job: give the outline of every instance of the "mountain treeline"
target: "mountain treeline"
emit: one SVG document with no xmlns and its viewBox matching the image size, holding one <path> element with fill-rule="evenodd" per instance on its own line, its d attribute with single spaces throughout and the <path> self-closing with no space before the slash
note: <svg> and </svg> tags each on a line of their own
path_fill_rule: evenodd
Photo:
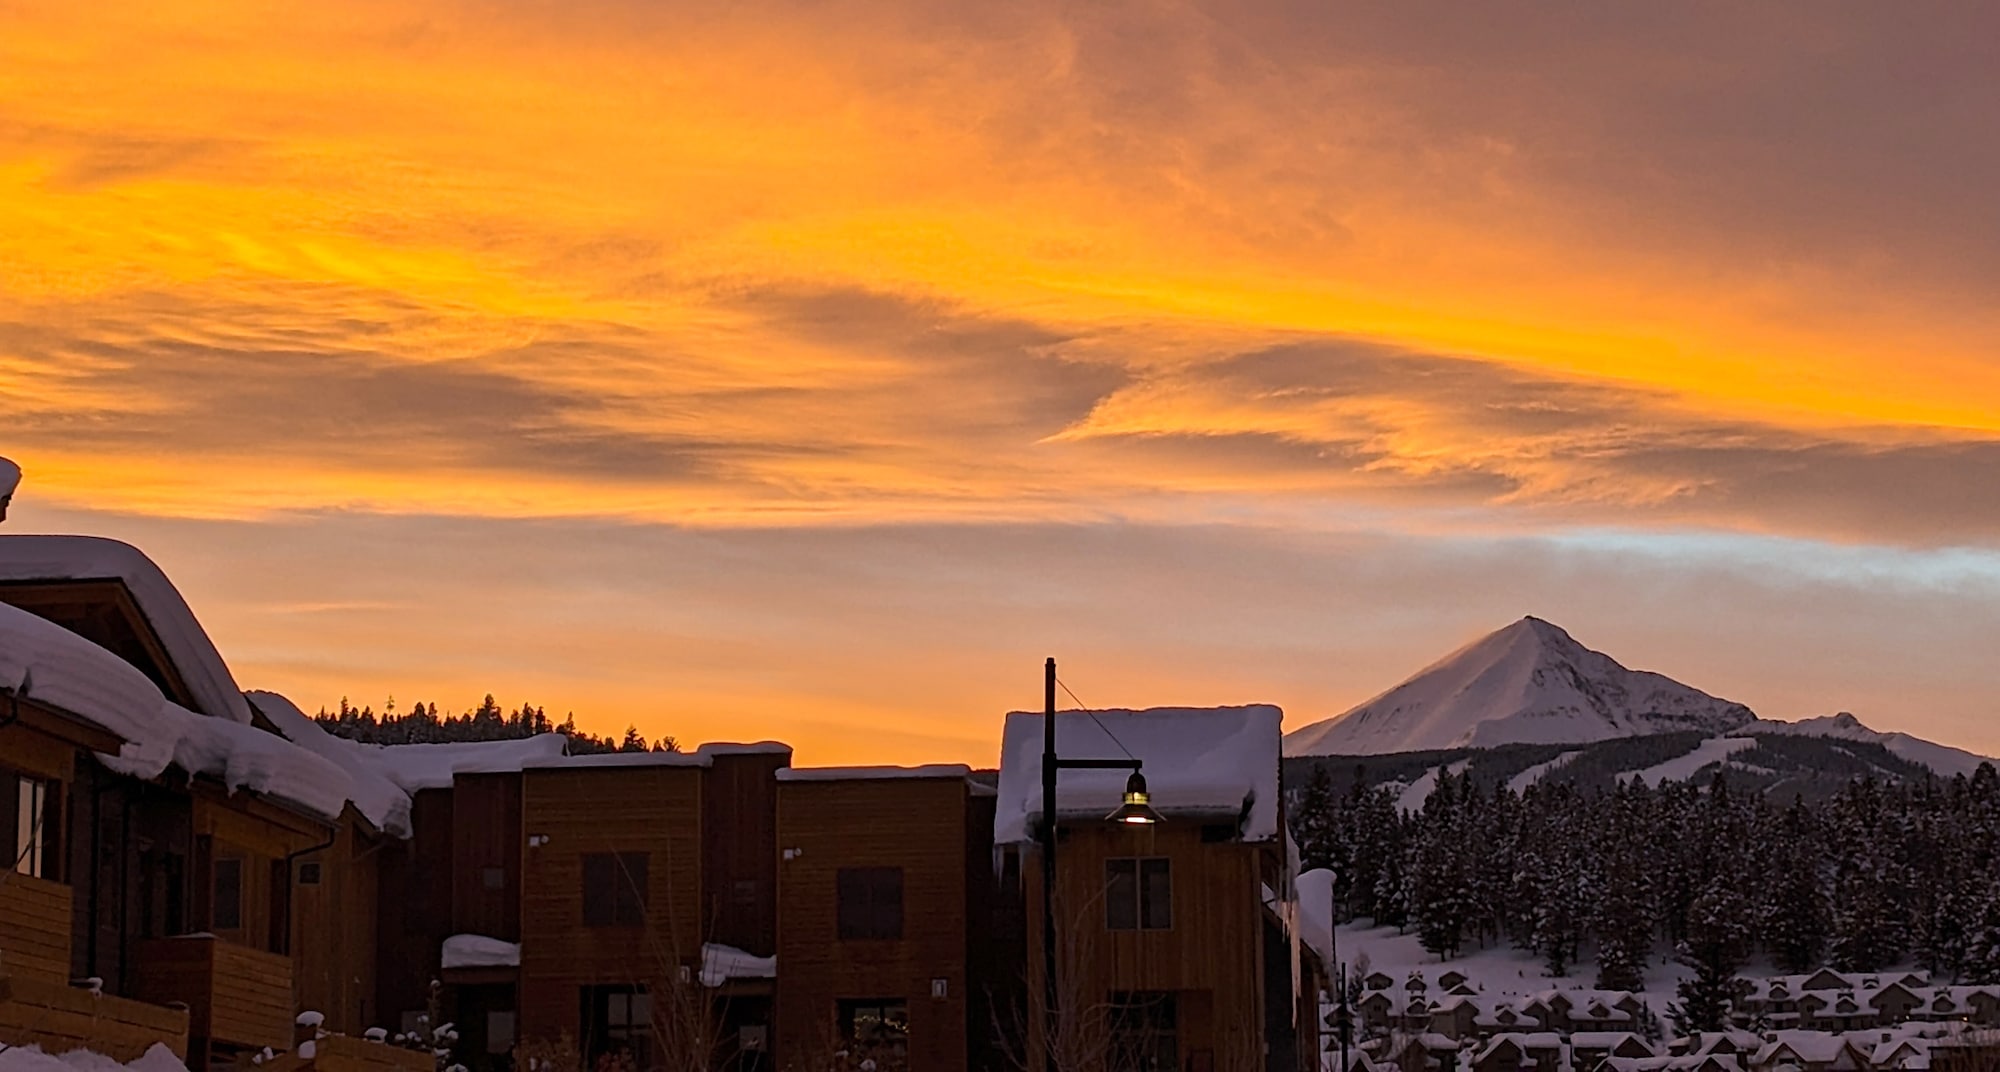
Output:
<svg viewBox="0 0 2000 1072">
<path fill-rule="evenodd" d="M 321 709 L 313 719 L 328 732 L 365 743 L 404 744 L 472 742 L 520 739 L 555 732 L 568 738 L 570 755 L 618 752 L 679 751 L 677 739 L 668 735 L 650 743 L 635 727 L 629 727 L 621 738 L 601 737 L 576 727 L 573 712 L 557 724 L 547 717 L 543 708 L 525 703 L 514 711 L 503 708 L 490 693 L 477 707 L 465 712 L 440 714 L 438 704 L 420 702 L 400 713 L 393 698 L 379 715 L 369 706 L 354 708 L 344 696 L 335 712 Z"/>
<path fill-rule="evenodd" d="M 1502 783 L 1489 788 L 1443 769 L 1420 811 L 1401 813 L 1394 786 L 1369 786 L 1357 775 L 1343 794 L 1323 765 L 1316 769 L 1296 801 L 1292 819 L 1306 867 L 1331 867 L 1335 918 L 1365 919 L 1414 931 L 1426 949 L 1445 957 L 1502 942 L 1537 955 L 1554 976 L 1593 960 L 1598 987 L 1640 990 L 1648 957 L 1662 941 L 1693 971 L 1672 1013 L 1685 1031 L 1723 1027 L 1741 968 L 1760 949 L 1785 973 L 1831 968 L 1868 973 L 1913 960 L 1942 980 L 2000 983 L 2000 776 L 1986 763 L 1970 777 L 1890 782 L 1864 777 L 1816 803 L 1797 796 L 1787 805 L 1737 787 L 1718 772 L 1705 784 L 1669 781 L 1652 788 L 1637 780 L 1584 790 L 1564 781 L 1539 783 L 1518 794 Z"/>
</svg>

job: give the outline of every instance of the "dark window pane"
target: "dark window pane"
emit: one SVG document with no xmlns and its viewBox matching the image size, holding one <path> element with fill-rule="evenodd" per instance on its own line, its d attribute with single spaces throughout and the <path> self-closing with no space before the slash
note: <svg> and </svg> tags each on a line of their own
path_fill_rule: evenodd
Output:
<svg viewBox="0 0 2000 1072">
<path fill-rule="evenodd" d="M 217 859 L 213 866 L 214 883 L 211 926 L 217 930 L 233 930 L 242 928 L 242 888 L 243 860 L 235 858 Z"/>
<path fill-rule="evenodd" d="M 1141 899 L 1141 926 L 1146 929 L 1169 929 L 1172 925 L 1170 860 L 1159 858 L 1140 861 Z"/>
<path fill-rule="evenodd" d="M 586 926 L 640 926 L 644 925 L 649 873 L 649 856 L 645 853 L 585 854 L 582 859 L 583 911 Z"/>
<path fill-rule="evenodd" d="M 1131 859 L 1106 860 L 1106 912 L 1107 928 L 1114 930 L 1133 930 L 1139 927 L 1139 896 L 1138 861 Z"/>
<path fill-rule="evenodd" d="M 901 868 L 842 868 L 837 872 L 837 936 L 844 940 L 895 940 L 903 937 L 903 872 Z"/>
</svg>

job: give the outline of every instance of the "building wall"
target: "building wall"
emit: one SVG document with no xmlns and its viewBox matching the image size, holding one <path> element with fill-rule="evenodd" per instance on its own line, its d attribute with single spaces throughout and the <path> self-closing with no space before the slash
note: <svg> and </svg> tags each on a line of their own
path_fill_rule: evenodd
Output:
<svg viewBox="0 0 2000 1072">
<path fill-rule="evenodd" d="M 451 933 L 482 935 L 508 941 L 520 940 L 521 870 L 523 851 L 521 773 L 460 774 L 453 779 L 454 822 L 451 829 L 450 905 Z"/>
<path fill-rule="evenodd" d="M 1129 827 L 1100 823 L 1065 826 L 1057 854 L 1058 971 L 1077 973 L 1061 999 L 1065 1007 L 1108 1001 L 1114 992 L 1173 992 L 1177 997 L 1179 1050 L 1183 1064 L 1223 1072 L 1247 1072 L 1264 1069 L 1264 946 L 1261 874 L 1268 866 L 1272 848 L 1229 841 L 1205 841 L 1199 824 L 1170 822 L 1154 826 Z M 1109 930 L 1104 905 L 1106 860 L 1125 857 L 1163 857 L 1171 861 L 1172 926 L 1163 930 Z M 1043 987 L 1041 868 L 1039 853 L 1028 852 L 1022 870 L 1026 904 L 1029 999 L 1038 1009 Z M 1039 1019 L 1029 1016 L 1031 1045 L 1039 1047 Z"/>
<path fill-rule="evenodd" d="M 293 865 L 292 949 L 297 1008 L 323 1013 L 327 1030 L 356 1036 L 371 1027 L 396 1027 L 386 1018 L 377 998 L 379 863 L 383 836 L 367 834 L 351 815 L 341 823 L 334 843 L 325 850 L 301 856 Z M 300 881 L 307 865 L 318 865 L 319 882 L 309 885 Z"/>
<path fill-rule="evenodd" d="M 524 850 L 521 923 L 520 1034 L 525 1039 L 581 1038 L 580 987 L 593 984 L 646 985 L 662 1008 L 680 982 L 680 968 L 699 966 L 702 927 L 701 872 L 703 821 L 701 768 L 691 766 L 535 768 L 523 775 L 523 831 L 531 843 Z M 610 852 L 646 852 L 649 857 L 645 925 L 638 927 L 592 927 L 583 925 L 583 856 Z"/>
<path fill-rule="evenodd" d="M 393 1032 L 402 1030 L 405 1015 L 427 1010 L 429 982 L 439 976 L 442 942 L 451 935 L 451 869 L 454 822 L 453 790 L 428 788 L 413 795 L 410 840 L 387 840 L 377 855 L 378 900 L 377 953 L 377 1007 L 382 1025 Z"/>
<path fill-rule="evenodd" d="M 777 885 L 775 772 L 790 765 L 790 752 L 718 753 L 704 774 L 704 815 L 727 828 L 710 831 L 703 841 L 704 917 L 709 923 L 710 940 L 760 956 L 774 954 L 776 942 Z"/>
<path fill-rule="evenodd" d="M 837 1008 L 841 999 L 904 999 L 910 1015 L 910 1068 L 947 1072 L 967 1068 L 969 1003 L 967 894 L 968 788 L 963 778 L 777 782 L 779 852 L 777 1052 L 779 1069 L 819 1069 L 837 1047 Z M 840 941 L 837 928 L 837 873 L 848 867 L 901 867 L 903 871 L 903 939 Z M 942 979 L 946 996 L 933 998 L 933 981 Z"/>
</svg>

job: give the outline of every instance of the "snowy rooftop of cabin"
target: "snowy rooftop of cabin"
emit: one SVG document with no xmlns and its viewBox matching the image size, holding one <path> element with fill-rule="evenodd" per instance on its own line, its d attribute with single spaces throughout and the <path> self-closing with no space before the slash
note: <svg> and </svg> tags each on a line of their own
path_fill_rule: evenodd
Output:
<svg viewBox="0 0 2000 1072">
<path fill-rule="evenodd" d="M 352 779 L 336 765 L 250 725 L 189 710 L 169 701 L 149 678 L 115 654 L 62 627 L 9 605 L 0 604 L 0 687 L 98 725 L 124 741 L 117 755 L 101 757 L 110 769 L 151 780 L 175 765 L 191 775 L 215 777 L 232 791 L 245 789 L 263 793 L 328 819 L 339 816 L 352 791 Z"/>
<path fill-rule="evenodd" d="M 877 780 L 939 779 L 944 778 L 971 779 L 971 767 L 960 764 L 932 764 L 917 766 L 862 766 L 782 769 L 776 773 L 776 780 L 783 782 L 811 782 Z"/>
<path fill-rule="evenodd" d="M 101 537 L 58 535 L 11 535 L 0 537 L 0 582 L 117 580 L 123 582 L 195 700 L 200 713 L 244 724 L 251 722 L 251 713 L 226 663 L 175 586 L 154 562 L 134 546 Z"/>
<path fill-rule="evenodd" d="M 1141 760 L 1153 807 L 1167 818 L 1241 819 L 1240 833 L 1245 841 L 1267 841 L 1279 837 L 1281 710 L 1269 704 L 1230 707 L 1058 712 L 1057 753 L 1064 759 L 1120 759 L 1130 755 Z M 1042 818 L 1041 779 L 1044 715 L 1017 711 L 1007 715 L 1003 737 L 995 832 L 996 844 L 1028 841 Z M 1122 801 L 1128 770 L 1063 770 L 1058 783 L 1058 818 L 1098 818 L 1110 813 Z"/>
</svg>

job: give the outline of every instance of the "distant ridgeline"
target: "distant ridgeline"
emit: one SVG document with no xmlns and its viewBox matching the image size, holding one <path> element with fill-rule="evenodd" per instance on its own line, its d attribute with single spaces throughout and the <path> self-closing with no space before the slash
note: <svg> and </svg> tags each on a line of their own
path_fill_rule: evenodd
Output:
<svg viewBox="0 0 2000 1072">
<path fill-rule="evenodd" d="M 377 744 L 414 744 L 468 742 L 521 739 L 549 733 L 561 734 L 569 739 L 568 752 L 573 755 L 618 752 L 679 751 L 678 741 L 670 735 L 651 743 L 633 727 L 628 727 L 622 738 L 600 737 L 575 727 L 573 713 L 566 715 L 562 724 L 552 722 L 541 707 L 525 704 L 515 711 L 504 710 L 489 693 L 479 706 L 463 714 L 439 714 L 438 704 L 418 702 L 406 712 L 396 712 L 393 699 L 379 716 L 370 706 L 355 708 L 343 697 L 337 711 L 320 710 L 313 718 L 326 731 L 352 740 Z"/>
<path fill-rule="evenodd" d="M 1611 789 L 1616 780 L 1629 778 L 1683 759 L 1686 771 L 1667 776 L 1684 779 L 1699 773 L 1704 781 L 1713 768 L 1696 750 L 1717 738 L 1713 733 L 1686 731 L 1609 739 L 1585 744 L 1523 744 L 1358 756 L 1298 756 L 1285 759 L 1286 785 L 1305 786 L 1316 768 L 1327 770 L 1338 793 L 1346 793 L 1357 780 L 1369 788 L 1395 782 L 1407 786 L 1442 766 L 1467 776 L 1483 790 L 1510 783 L 1518 792 L 1532 782 L 1562 782 L 1581 792 Z M 1884 781 L 1921 782 L 1933 775 L 1927 767 L 1898 756 L 1877 742 L 1776 732 L 1759 733 L 1754 722 L 1731 736 L 1752 743 L 1712 762 L 1724 764 L 1731 789 L 1766 793 L 1785 803 L 1798 794 L 1816 802 L 1834 795 L 1856 779 L 1871 775 Z"/>
<path fill-rule="evenodd" d="M 1663 942 L 1695 970 L 1694 993 L 1683 987 L 1682 1002 L 1723 1001 L 1748 956 L 1762 949 L 1786 972 L 1822 967 L 1868 972 L 1914 961 L 1942 978 L 2000 983 L 2000 779 L 1991 763 L 1945 780 L 1869 741 L 1757 733 L 1746 726 L 1739 734 L 1669 733 L 1568 745 L 1522 745 L 1386 755 L 1297 757 L 1285 760 L 1293 825 L 1306 865 L 1334 870 L 1334 915 L 1412 929 L 1430 951 L 1447 957 L 1502 941 L 1541 956 L 1555 975 L 1594 959 L 1602 988 L 1637 989 L 1649 955 Z"/>
</svg>

